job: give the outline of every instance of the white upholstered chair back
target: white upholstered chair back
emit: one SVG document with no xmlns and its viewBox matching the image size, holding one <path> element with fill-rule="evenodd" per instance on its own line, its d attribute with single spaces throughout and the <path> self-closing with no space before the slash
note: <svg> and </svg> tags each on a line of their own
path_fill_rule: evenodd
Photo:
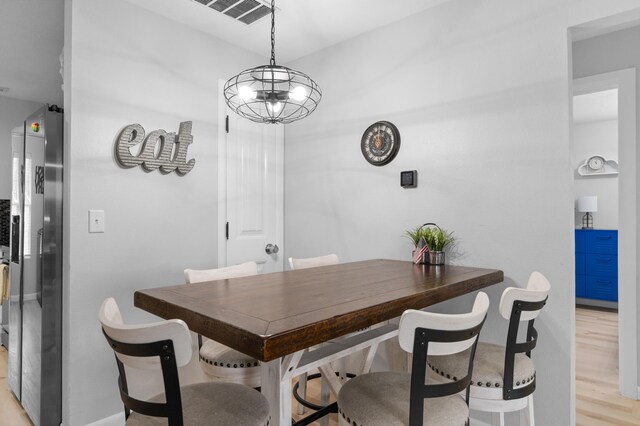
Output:
<svg viewBox="0 0 640 426">
<path fill-rule="evenodd" d="M 428 312 L 417 310 L 408 310 L 404 312 L 400 320 L 399 333 L 399 343 L 403 350 L 412 354 L 416 327 L 437 330 L 450 331 L 465 330 L 477 326 L 484 320 L 489 307 L 489 299 L 486 293 L 480 291 L 477 295 L 471 312 L 462 314 L 444 314 Z M 428 355 L 447 355 L 461 352 L 471 347 L 476 340 L 476 336 L 472 338 L 464 341 L 448 343 L 436 342 L 430 342 L 428 346 Z"/>
<path fill-rule="evenodd" d="M 184 272 L 186 283 L 195 283 L 225 279 L 257 275 L 258 271 L 256 262 L 252 261 L 232 266 L 205 270 L 185 269 Z"/>
<path fill-rule="evenodd" d="M 335 254 L 331 254 L 322 256 L 309 258 L 298 258 L 298 259 L 290 257 L 289 259 L 289 265 L 292 270 L 303 269 L 322 266 L 334 265 L 339 263 L 339 257 Z"/>
<path fill-rule="evenodd" d="M 514 301 L 518 300 L 528 302 L 537 302 L 545 300 L 549 293 L 551 286 L 549 282 L 545 276 L 539 272 L 535 271 L 530 276 L 526 289 L 511 287 L 505 289 L 500 300 L 499 311 L 503 318 L 509 320 L 510 318 Z M 519 321 L 528 321 L 536 318 L 541 310 L 534 311 L 523 311 Z"/>
<path fill-rule="evenodd" d="M 121 313 L 117 304 L 113 298 L 107 298 L 103 302 L 99 312 L 99 319 L 105 332 L 111 339 L 124 343 L 142 344 L 172 339 L 176 358 L 176 362 L 179 367 L 187 364 L 191 360 L 192 352 L 190 332 L 186 323 L 177 319 L 160 321 L 155 323 L 134 325 L 124 324 Z M 118 354 L 119 361 L 128 366 L 143 369 L 161 369 L 158 357 L 134 357 Z"/>
</svg>

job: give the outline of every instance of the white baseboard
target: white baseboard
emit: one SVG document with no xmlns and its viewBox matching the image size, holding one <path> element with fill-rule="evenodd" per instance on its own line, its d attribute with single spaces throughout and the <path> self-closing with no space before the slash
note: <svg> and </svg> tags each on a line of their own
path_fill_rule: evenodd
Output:
<svg viewBox="0 0 640 426">
<path fill-rule="evenodd" d="M 125 422 L 124 412 L 120 412 L 120 413 L 110 416 L 89 424 L 88 426 L 122 426 Z"/>
<path fill-rule="evenodd" d="M 616 302 L 592 299 L 582 298 L 576 298 L 576 305 L 591 306 L 610 309 L 618 309 L 618 303 Z"/>
</svg>

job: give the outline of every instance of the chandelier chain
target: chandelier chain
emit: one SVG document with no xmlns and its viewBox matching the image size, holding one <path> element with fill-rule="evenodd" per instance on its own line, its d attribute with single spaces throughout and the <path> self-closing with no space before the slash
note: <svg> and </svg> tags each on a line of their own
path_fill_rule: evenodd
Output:
<svg viewBox="0 0 640 426">
<path fill-rule="evenodd" d="M 275 54 L 275 0 L 272 0 L 271 3 L 271 54 L 270 65 L 274 66 L 276 65 Z"/>
</svg>

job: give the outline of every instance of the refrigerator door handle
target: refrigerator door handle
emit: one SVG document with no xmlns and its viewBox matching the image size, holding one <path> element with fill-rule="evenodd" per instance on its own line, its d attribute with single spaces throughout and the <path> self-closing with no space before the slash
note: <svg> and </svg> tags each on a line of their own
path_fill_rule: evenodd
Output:
<svg viewBox="0 0 640 426">
<path fill-rule="evenodd" d="M 20 216 L 15 214 L 12 218 L 11 239 L 11 262 L 18 264 L 20 263 Z"/>
<path fill-rule="evenodd" d="M 44 280 L 43 271 L 43 263 L 44 259 L 43 252 L 44 252 L 43 241 L 44 229 L 40 228 L 37 233 L 38 237 L 38 258 L 37 269 L 38 267 L 37 276 L 37 291 L 36 295 L 39 306 L 42 308 L 42 298 L 43 278 Z"/>
</svg>

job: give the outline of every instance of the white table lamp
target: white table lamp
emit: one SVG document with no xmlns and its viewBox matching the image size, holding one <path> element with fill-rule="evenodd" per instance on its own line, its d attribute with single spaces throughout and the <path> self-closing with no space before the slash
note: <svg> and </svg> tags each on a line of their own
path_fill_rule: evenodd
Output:
<svg viewBox="0 0 640 426">
<path fill-rule="evenodd" d="M 585 213 L 582 219 L 582 229 L 593 229 L 593 216 L 590 214 L 598 211 L 597 206 L 597 196 L 582 196 L 578 198 L 578 211 Z"/>
</svg>

